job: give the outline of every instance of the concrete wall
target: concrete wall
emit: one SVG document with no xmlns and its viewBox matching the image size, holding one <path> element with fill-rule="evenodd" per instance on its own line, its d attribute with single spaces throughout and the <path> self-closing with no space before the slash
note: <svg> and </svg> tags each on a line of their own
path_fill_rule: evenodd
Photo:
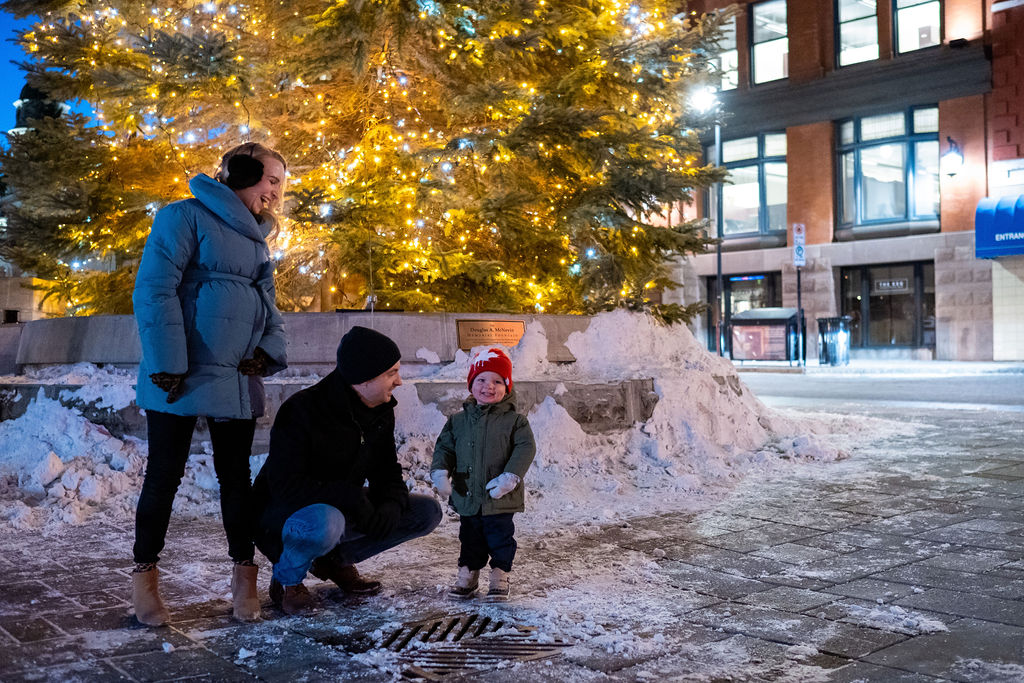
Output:
<svg viewBox="0 0 1024 683">
<path fill-rule="evenodd" d="M 7 324 L 5 325 L 0 325 L 0 374 L 15 374 L 17 367 L 17 354 L 18 346 L 23 326 L 22 324 Z"/>
<path fill-rule="evenodd" d="M 522 320 L 528 326 L 537 320 L 542 324 L 548 339 L 548 359 L 557 363 L 576 360 L 564 345 L 571 333 L 586 330 L 590 320 L 589 316 L 551 315 L 455 314 L 445 313 L 389 313 L 347 312 L 343 313 L 297 313 L 284 315 L 288 344 L 289 364 L 297 368 L 306 367 L 318 371 L 334 366 L 337 344 L 346 331 L 356 325 L 371 327 L 393 338 L 401 349 L 403 362 L 424 362 L 415 354 L 424 347 L 437 354 L 441 362 L 452 362 L 458 349 L 456 326 L 457 320 Z M 16 358 L 17 366 L 66 364 L 85 362 L 130 366 L 139 363 L 141 352 L 136 325 L 132 315 L 47 319 L 16 326 L 19 335 Z M 0 336 L 0 362 L 5 343 L 10 346 L 12 341 L 6 336 Z"/>
<path fill-rule="evenodd" d="M 961 246 L 949 246 L 938 249 L 935 253 L 936 358 L 942 360 L 993 360 L 992 262 L 974 258 L 973 243 Z"/>
<path fill-rule="evenodd" d="M 993 360 L 1024 360 L 1024 256 L 998 258 L 992 262 L 992 300 L 994 327 L 994 337 Z"/>
</svg>

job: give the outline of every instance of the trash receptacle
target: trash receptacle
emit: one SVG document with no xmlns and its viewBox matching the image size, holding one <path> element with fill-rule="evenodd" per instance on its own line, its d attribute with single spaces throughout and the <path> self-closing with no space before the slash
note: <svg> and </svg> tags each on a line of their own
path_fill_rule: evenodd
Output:
<svg viewBox="0 0 1024 683">
<path fill-rule="evenodd" d="M 772 360 L 799 361 L 799 317 L 797 308 L 768 307 L 764 308 L 752 309 L 733 315 L 731 319 L 731 338 L 730 359 L 735 360 Z"/>
<path fill-rule="evenodd" d="M 849 364 L 850 340 L 849 325 L 852 320 L 851 316 L 837 316 L 839 317 L 817 318 L 819 331 L 818 348 L 819 364 L 835 366 Z"/>
</svg>

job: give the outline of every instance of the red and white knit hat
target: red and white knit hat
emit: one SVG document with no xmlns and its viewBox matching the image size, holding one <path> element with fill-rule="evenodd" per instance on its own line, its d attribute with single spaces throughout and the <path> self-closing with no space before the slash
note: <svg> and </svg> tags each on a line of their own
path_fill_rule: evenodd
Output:
<svg viewBox="0 0 1024 683">
<path fill-rule="evenodd" d="M 489 348 L 478 352 L 472 357 L 467 383 L 470 391 L 474 380 L 480 373 L 489 371 L 498 374 L 505 382 L 506 390 L 511 391 L 513 384 L 511 376 L 512 370 L 512 364 L 510 358 L 499 348 Z"/>
</svg>

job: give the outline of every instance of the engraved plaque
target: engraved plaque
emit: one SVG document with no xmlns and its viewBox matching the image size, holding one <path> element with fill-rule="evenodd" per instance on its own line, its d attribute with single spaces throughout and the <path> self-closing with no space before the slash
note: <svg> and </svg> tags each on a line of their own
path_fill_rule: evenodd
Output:
<svg viewBox="0 0 1024 683">
<path fill-rule="evenodd" d="M 460 349 L 469 351 L 472 347 L 493 344 L 498 344 L 508 347 L 515 347 L 525 332 L 525 321 L 463 320 L 456 320 L 457 341 Z"/>
</svg>

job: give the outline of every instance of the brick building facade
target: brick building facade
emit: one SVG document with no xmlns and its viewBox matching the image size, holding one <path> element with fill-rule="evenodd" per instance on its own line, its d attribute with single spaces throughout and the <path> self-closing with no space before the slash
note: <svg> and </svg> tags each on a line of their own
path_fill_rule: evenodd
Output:
<svg viewBox="0 0 1024 683">
<path fill-rule="evenodd" d="M 1024 249 L 984 259 L 976 257 L 975 213 L 984 198 L 1024 196 L 1024 0 L 763 0 L 735 4 L 708 0 L 691 3 L 690 11 L 733 11 L 720 62 L 724 83 L 718 94 L 722 160 L 731 177 L 721 190 L 722 271 L 725 349 L 732 316 L 752 308 L 797 306 L 797 271 L 793 263 L 793 224 L 804 226 L 807 264 L 800 269 L 800 298 L 808 323 L 808 352 L 814 355 L 818 318 L 850 315 L 852 356 L 903 357 L 960 360 L 1024 360 Z M 709 313 L 695 323 L 695 332 L 715 349 L 718 260 L 713 252 L 688 259 L 678 274 L 686 301 L 707 300 Z M 686 211 L 709 217 L 715 234 L 717 190 Z M 947 165 L 950 151 L 959 153 L 963 164 Z"/>
</svg>

